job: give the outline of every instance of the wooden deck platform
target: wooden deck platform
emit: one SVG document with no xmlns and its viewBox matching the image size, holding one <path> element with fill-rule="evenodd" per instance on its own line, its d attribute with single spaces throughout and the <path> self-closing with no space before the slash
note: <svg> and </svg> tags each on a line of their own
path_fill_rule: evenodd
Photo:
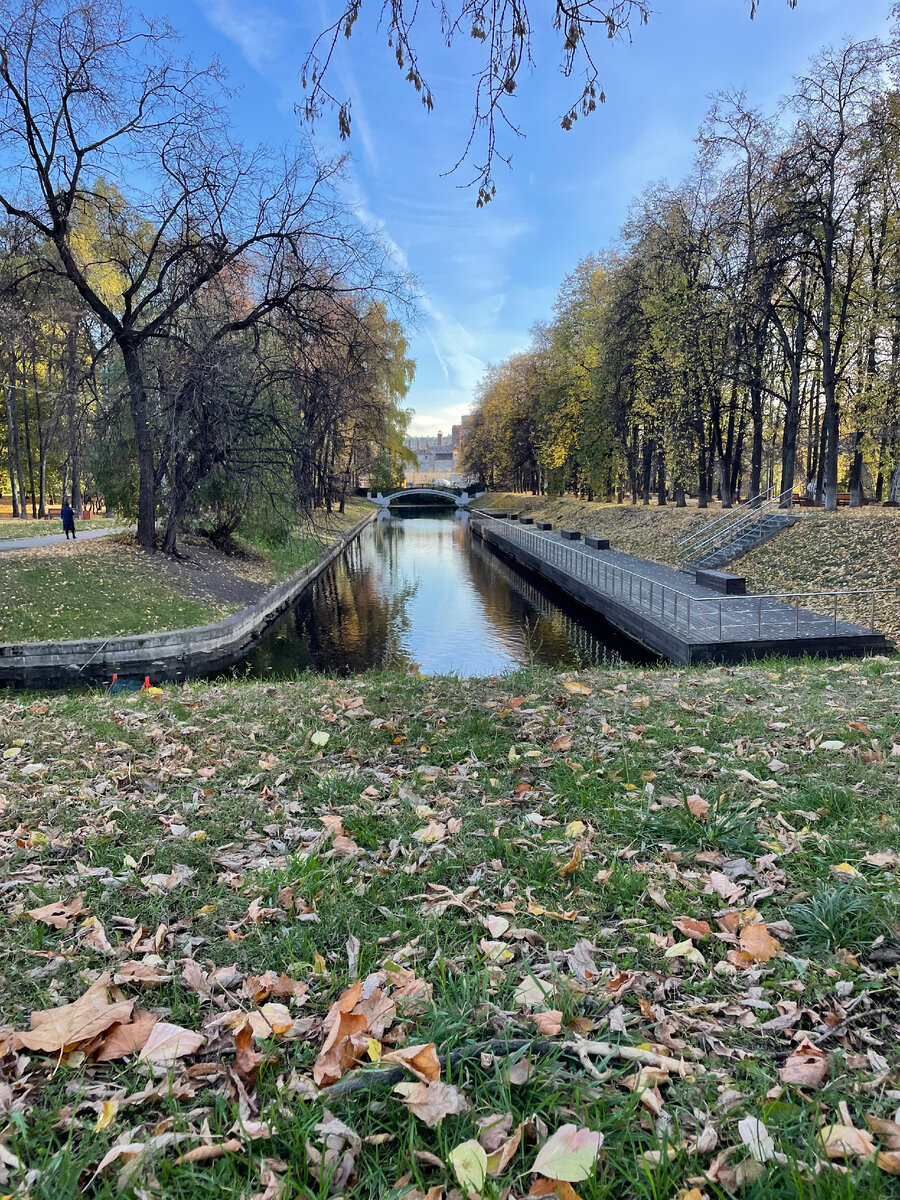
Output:
<svg viewBox="0 0 900 1200">
<path fill-rule="evenodd" d="M 728 595 L 700 585 L 679 570 L 612 549 L 598 549 L 562 538 L 557 531 L 540 531 L 475 513 L 471 519 L 472 532 L 513 563 L 540 576 L 592 612 L 598 613 L 629 638 L 676 663 L 733 662 L 774 654 L 797 656 L 849 656 L 889 652 L 894 645 L 868 621 L 845 619 L 847 604 L 827 601 L 832 611 L 824 613 L 802 605 L 800 599 L 747 595 Z"/>
</svg>

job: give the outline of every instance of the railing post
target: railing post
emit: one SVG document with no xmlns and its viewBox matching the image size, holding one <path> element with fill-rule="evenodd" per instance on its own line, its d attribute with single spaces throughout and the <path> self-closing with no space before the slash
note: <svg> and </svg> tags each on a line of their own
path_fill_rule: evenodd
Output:
<svg viewBox="0 0 900 1200">
<path fill-rule="evenodd" d="M 799 599 L 795 603 L 795 636 L 799 636 L 799 614 L 800 610 Z"/>
<path fill-rule="evenodd" d="M 720 599 L 718 602 L 718 637 L 721 642 L 722 639 L 722 602 Z"/>
<path fill-rule="evenodd" d="M 838 601 L 838 597 L 836 593 L 834 597 L 833 616 L 833 635 L 836 636 L 837 619 Z"/>
<path fill-rule="evenodd" d="M 758 637 L 761 637 L 761 627 L 762 605 L 762 596 L 758 600 Z"/>
<path fill-rule="evenodd" d="M 688 593 L 686 606 L 687 608 L 687 632 L 690 633 L 691 627 L 691 598 Z"/>
<path fill-rule="evenodd" d="M 875 633 L 875 593 L 873 590 L 871 601 L 871 632 Z"/>
</svg>

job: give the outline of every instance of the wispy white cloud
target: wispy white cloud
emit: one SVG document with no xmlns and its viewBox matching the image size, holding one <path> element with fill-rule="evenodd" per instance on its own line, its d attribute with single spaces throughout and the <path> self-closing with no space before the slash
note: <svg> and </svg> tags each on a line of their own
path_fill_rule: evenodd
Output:
<svg viewBox="0 0 900 1200">
<path fill-rule="evenodd" d="M 197 0 L 198 5 L 210 25 L 237 47 L 250 68 L 265 80 L 278 88 L 280 106 L 290 112 L 296 99 L 299 65 L 296 58 L 297 24 L 266 5 L 242 3 L 238 0 Z"/>
</svg>

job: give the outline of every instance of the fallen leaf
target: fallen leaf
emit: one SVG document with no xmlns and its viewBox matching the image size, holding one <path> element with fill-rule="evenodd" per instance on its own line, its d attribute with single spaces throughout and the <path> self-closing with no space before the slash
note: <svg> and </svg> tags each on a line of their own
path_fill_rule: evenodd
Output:
<svg viewBox="0 0 900 1200">
<path fill-rule="evenodd" d="M 801 1045 L 797 1046 L 779 1070 L 779 1077 L 782 1083 L 803 1087 L 819 1087 L 829 1073 L 830 1061 L 825 1052 L 805 1040 Z"/>
<path fill-rule="evenodd" d="M 115 1024 L 130 1022 L 134 1001 L 109 1002 L 109 975 L 103 975 L 76 1002 L 47 1010 L 31 1013 L 32 1032 L 17 1034 L 17 1043 L 27 1049 L 49 1053 L 66 1053 L 83 1043 L 92 1040 Z"/>
<path fill-rule="evenodd" d="M 58 902 L 50 903 L 28 911 L 26 915 L 30 918 L 58 929 L 66 929 L 72 926 L 76 918 L 84 913 L 83 896 L 79 894 L 69 903 Z"/>
<path fill-rule="evenodd" d="M 759 1163 L 767 1162 L 775 1156 L 775 1145 L 764 1123 L 754 1116 L 749 1116 L 738 1122 L 738 1132 L 742 1142 L 748 1147 L 753 1158 Z"/>
<path fill-rule="evenodd" d="M 685 917 L 673 921 L 674 927 L 687 938 L 695 940 L 701 940 L 711 935 L 711 926 L 705 921 Z"/>
<path fill-rule="evenodd" d="M 420 1045 L 407 1046 L 389 1053 L 382 1056 L 382 1062 L 402 1065 L 423 1082 L 430 1082 L 438 1080 L 440 1076 L 440 1063 L 434 1042 Z"/>
<path fill-rule="evenodd" d="M 745 926 L 740 935 L 740 947 L 742 952 L 757 962 L 767 962 L 777 954 L 780 949 L 780 943 L 769 934 L 765 922 Z"/>
<path fill-rule="evenodd" d="M 602 1133 L 566 1124 L 556 1131 L 541 1148 L 531 1168 L 531 1172 L 553 1179 L 577 1182 L 588 1178 L 592 1171 L 603 1142 Z"/>
<path fill-rule="evenodd" d="M 479 1143 L 474 1138 L 458 1145 L 449 1153 L 449 1160 L 458 1181 L 465 1192 L 472 1191 L 480 1194 L 483 1189 L 487 1174 L 487 1155 Z"/>
<path fill-rule="evenodd" d="M 577 695 L 592 695 L 592 689 L 583 683 L 576 681 L 564 681 L 563 686 L 570 694 Z"/>
<path fill-rule="evenodd" d="M 399 1083 L 393 1090 L 412 1113 L 430 1127 L 437 1127 L 445 1117 L 467 1112 L 470 1107 L 469 1102 L 461 1091 L 453 1085 L 448 1085 L 438 1080 L 427 1083 L 420 1081 Z"/>
<path fill-rule="evenodd" d="M 148 1038 L 139 1056 L 139 1061 L 148 1062 L 158 1065 L 168 1065 L 180 1058 L 194 1054 L 206 1040 L 202 1035 L 182 1028 L 169 1022 L 158 1021 L 151 1030 Z"/>
<path fill-rule="evenodd" d="M 875 1152 L 875 1146 L 871 1137 L 865 1131 L 846 1124 L 834 1124 L 822 1128 L 819 1132 L 818 1139 L 827 1156 L 833 1159 L 850 1157 L 867 1158 Z"/>
<path fill-rule="evenodd" d="M 113 1061 L 138 1052 L 143 1049 L 150 1034 L 158 1019 L 155 1014 L 134 1008 L 130 1022 L 112 1026 L 105 1035 L 99 1047 L 90 1054 L 91 1061 L 98 1062 Z"/>
</svg>

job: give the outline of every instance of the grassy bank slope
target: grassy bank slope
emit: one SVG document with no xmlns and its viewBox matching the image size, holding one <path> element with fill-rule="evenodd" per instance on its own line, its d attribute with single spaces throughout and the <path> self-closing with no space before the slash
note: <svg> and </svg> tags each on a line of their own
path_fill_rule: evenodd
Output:
<svg viewBox="0 0 900 1200">
<path fill-rule="evenodd" d="M 0 705 L 3 889 L 2 1019 L 30 1045 L 0 1031 L 6 1191 L 28 1185 L 32 1200 L 76 1193 L 178 1197 L 433 1197 L 462 1197 L 451 1164 L 454 1148 L 476 1139 L 502 1149 L 486 1182 L 482 1151 L 467 1147 L 474 1182 L 488 1199 L 525 1195 L 539 1149 L 567 1124 L 604 1134 L 601 1160 L 571 1177 L 583 1200 L 744 1195 L 761 1198 L 896 1196 L 898 986 L 899 661 L 763 663 L 735 670 L 591 672 L 574 679 L 526 672 L 491 682 L 375 674 L 337 683 L 313 676 L 286 685 L 188 686 L 155 702 L 147 696 L 14 698 Z M 410 1071 L 351 1095 L 317 1094 L 316 1087 L 410 1044 L 456 1055 L 427 1089 Z M 50 1019 L 32 1015 L 77 1000 L 102 975 L 87 1001 Z M 415 1070 L 434 1079 L 433 1052 L 423 1049 Z M 109 1034 L 111 1001 L 121 1023 Z"/>
<path fill-rule="evenodd" d="M 534 497 L 518 493 L 490 493 L 478 501 L 478 507 L 505 509 L 553 522 L 555 527 L 571 527 L 586 533 L 609 537 L 616 549 L 670 565 L 677 565 L 679 560 L 677 541 L 721 515 L 718 509 L 700 510 L 694 505 L 681 509 L 653 504 L 647 507 L 590 502 L 566 498 Z"/>
<path fill-rule="evenodd" d="M 186 537 L 181 544 L 178 559 L 144 553 L 130 534 L 4 553 L 0 559 L 0 642 L 55 640 L 111 636 L 176 629 L 213 622 L 260 598 L 270 586 L 317 559 L 336 533 L 349 529 L 372 508 L 366 502 L 350 502 L 345 513 L 317 519 L 314 525 L 300 528 L 287 540 L 275 545 L 259 541 L 238 542 L 240 552 L 231 556 L 216 551 L 205 539 Z"/>
</svg>

